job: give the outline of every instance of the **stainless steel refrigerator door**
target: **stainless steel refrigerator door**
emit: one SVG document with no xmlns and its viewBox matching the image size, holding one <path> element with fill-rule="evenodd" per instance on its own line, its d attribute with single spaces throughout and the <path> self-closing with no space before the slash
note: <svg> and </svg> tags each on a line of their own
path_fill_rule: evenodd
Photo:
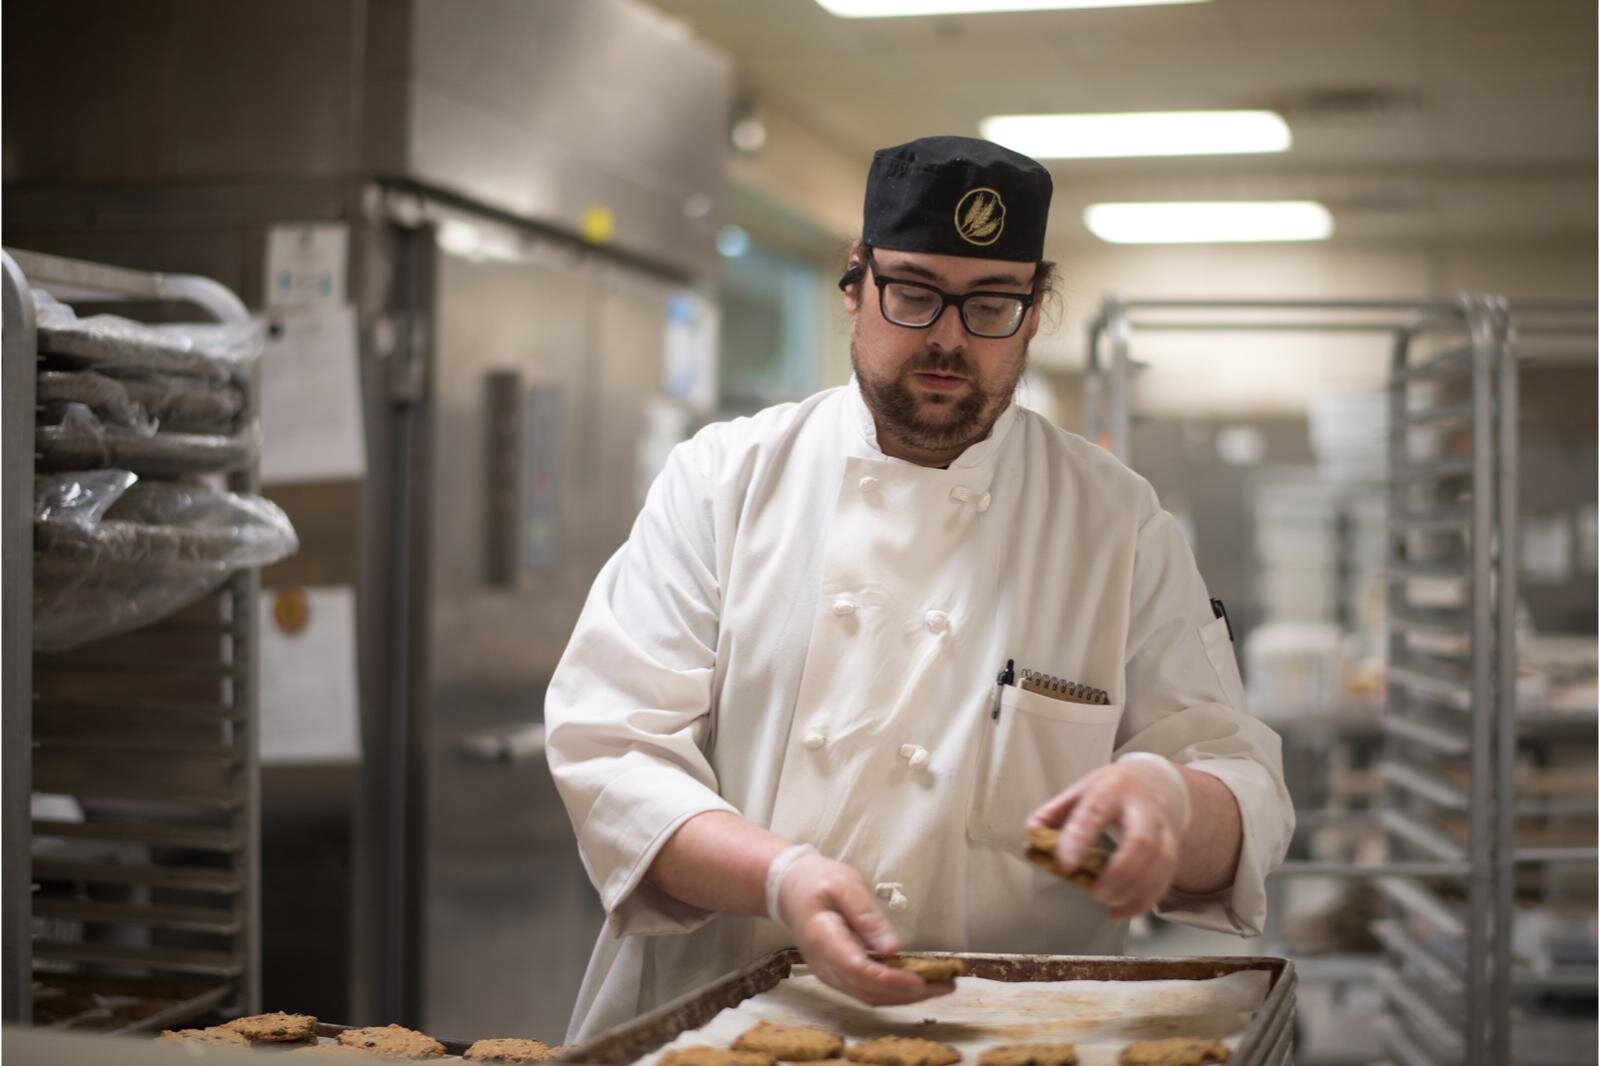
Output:
<svg viewBox="0 0 1600 1066">
<path fill-rule="evenodd" d="M 469 259 L 441 249 L 437 262 L 429 459 L 432 500 L 426 713 L 426 882 L 423 1023 L 428 1030 L 447 1037 L 532 1036 L 554 1043 L 562 1038 L 602 917 L 544 759 L 535 751 L 513 761 L 485 762 L 462 750 L 463 742 L 487 732 L 526 729 L 541 722 L 543 694 L 596 573 L 626 536 L 638 504 L 635 486 L 643 407 L 658 388 L 669 286 L 576 249 L 539 246 L 505 259 Z"/>
</svg>

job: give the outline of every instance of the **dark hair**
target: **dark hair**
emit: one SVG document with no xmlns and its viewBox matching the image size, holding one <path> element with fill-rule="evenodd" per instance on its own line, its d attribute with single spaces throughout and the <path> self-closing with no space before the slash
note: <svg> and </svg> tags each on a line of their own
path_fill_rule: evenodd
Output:
<svg viewBox="0 0 1600 1066">
<path fill-rule="evenodd" d="M 838 282 L 838 287 L 842 292 L 857 289 L 865 279 L 866 261 L 872 250 L 872 246 L 857 240 L 848 249 L 846 267 Z M 1036 307 L 1056 297 L 1057 265 L 1054 261 L 1041 260 L 1037 263 L 1032 285 L 1032 292 L 1036 299 Z"/>
</svg>

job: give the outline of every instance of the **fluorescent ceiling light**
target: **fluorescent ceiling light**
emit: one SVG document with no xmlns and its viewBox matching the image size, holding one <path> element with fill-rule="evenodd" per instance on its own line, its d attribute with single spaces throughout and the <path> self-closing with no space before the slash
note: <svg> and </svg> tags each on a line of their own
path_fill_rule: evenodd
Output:
<svg viewBox="0 0 1600 1066">
<path fill-rule="evenodd" d="M 817 0 L 818 4 L 835 16 L 851 18 L 870 18 L 910 16 L 975 14 L 1009 12 L 1115 7 L 1150 6 L 1169 4 L 1209 2 L 1209 0 Z"/>
<path fill-rule="evenodd" d="M 1103 203 L 1090 205 L 1084 212 L 1085 223 L 1096 237 L 1117 244 L 1303 241 L 1328 239 L 1334 229 L 1331 216 L 1322 204 L 1306 201 L 1256 202 Z"/>
<path fill-rule="evenodd" d="M 1290 148 L 1290 129 L 1280 116 L 1270 111 L 1181 111 L 1137 113 L 1003 115 L 983 119 L 979 127 L 985 138 L 1032 157 L 1046 159 L 1146 157 L 1281 152 Z"/>
</svg>

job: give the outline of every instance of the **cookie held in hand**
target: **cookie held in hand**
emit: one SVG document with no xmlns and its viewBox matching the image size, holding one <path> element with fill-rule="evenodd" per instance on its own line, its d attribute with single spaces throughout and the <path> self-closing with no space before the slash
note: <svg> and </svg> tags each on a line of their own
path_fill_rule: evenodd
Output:
<svg viewBox="0 0 1600 1066">
<path fill-rule="evenodd" d="M 1064 870 L 1054 855 L 1061 836 L 1060 830 L 1041 826 L 1029 826 L 1025 834 L 1026 846 L 1025 857 L 1036 866 L 1081 888 L 1089 889 L 1104 869 L 1109 856 L 1103 849 L 1091 848 L 1087 850 L 1079 866 L 1073 870 Z"/>
<path fill-rule="evenodd" d="M 846 1058 L 854 1062 L 871 1064 L 871 1066 L 951 1066 L 961 1060 L 961 1052 L 947 1044 L 919 1038 L 889 1036 L 877 1038 L 852 1045 L 846 1049 Z"/>
<path fill-rule="evenodd" d="M 1136 1042 L 1123 1049 L 1118 1060 L 1120 1066 L 1209 1066 L 1226 1062 L 1230 1056 L 1229 1050 L 1221 1041 L 1180 1037 Z"/>
<path fill-rule="evenodd" d="M 927 958 L 913 957 L 903 958 L 891 957 L 883 960 L 884 965 L 914 974 L 929 982 L 948 982 L 959 976 L 964 976 L 968 972 L 965 960 L 950 958 Z"/>
<path fill-rule="evenodd" d="M 795 1062 L 813 1062 L 837 1058 L 843 1050 L 843 1039 L 820 1028 L 805 1026 L 785 1026 L 762 1021 L 741 1035 L 732 1045 L 734 1050 L 764 1053 L 780 1061 Z"/>
</svg>

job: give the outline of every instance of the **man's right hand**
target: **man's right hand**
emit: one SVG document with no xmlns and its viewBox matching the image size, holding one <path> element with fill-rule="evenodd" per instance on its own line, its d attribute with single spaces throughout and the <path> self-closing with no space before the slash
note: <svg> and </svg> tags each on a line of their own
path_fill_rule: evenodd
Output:
<svg viewBox="0 0 1600 1066">
<path fill-rule="evenodd" d="M 901 949 L 900 939 L 859 872 L 846 864 L 812 853 L 802 857 L 785 873 L 777 894 L 777 917 L 787 926 L 808 966 L 824 983 L 872 1006 L 907 1004 L 955 991 L 953 982 L 929 983 L 913 974 L 883 965 L 868 957 L 868 949 L 888 955 Z"/>
</svg>

